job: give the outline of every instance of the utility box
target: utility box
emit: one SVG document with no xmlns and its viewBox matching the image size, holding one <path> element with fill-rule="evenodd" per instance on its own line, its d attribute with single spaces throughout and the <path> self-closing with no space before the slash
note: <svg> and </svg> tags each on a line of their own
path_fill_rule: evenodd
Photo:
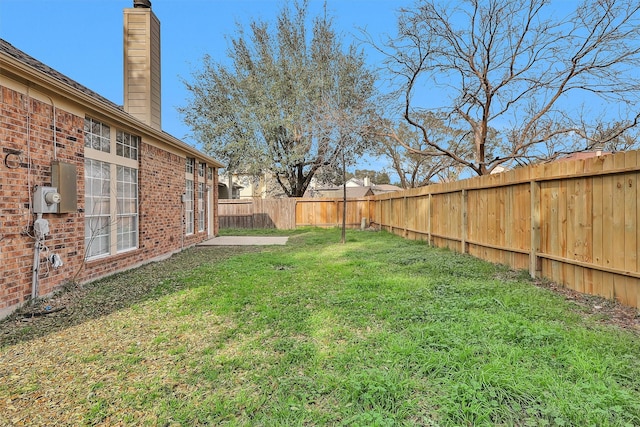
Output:
<svg viewBox="0 0 640 427">
<path fill-rule="evenodd" d="M 59 161 L 52 161 L 52 186 L 57 188 L 61 196 L 61 200 L 57 207 L 57 213 L 73 213 L 77 212 L 77 168 L 75 164 Z"/>
<path fill-rule="evenodd" d="M 34 192 L 33 199 L 33 212 L 37 214 L 50 213 L 57 213 L 59 204 L 61 200 L 61 196 L 60 195 L 55 187 L 41 186 L 37 186 Z"/>
</svg>

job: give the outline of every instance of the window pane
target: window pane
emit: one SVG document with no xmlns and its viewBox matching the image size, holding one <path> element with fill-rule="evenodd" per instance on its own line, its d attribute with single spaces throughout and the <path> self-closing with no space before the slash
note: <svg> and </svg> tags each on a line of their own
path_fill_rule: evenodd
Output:
<svg viewBox="0 0 640 427">
<path fill-rule="evenodd" d="M 140 137 L 121 131 L 117 131 L 116 144 L 117 147 L 116 154 L 122 157 L 137 160 L 137 150 L 139 143 Z"/>
<path fill-rule="evenodd" d="M 186 233 L 191 235 L 194 231 L 194 204 L 193 200 L 194 196 L 194 182 L 191 180 L 186 180 L 186 190 L 185 192 L 186 196 L 185 209 L 185 213 Z"/>
<path fill-rule="evenodd" d="M 108 254 L 109 246 L 109 234 L 110 234 L 108 218 L 88 218 L 86 221 L 85 237 L 86 235 L 85 244 L 88 258 Z"/>
<path fill-rule="evenodd" d="M 111 242 L 115 239 L 116 246 L 114 251 L 123 251 L 137 248 L 138 242 L 138 176 L 137 169 L 123 166 L 119 164 L 115 153 L 112 156 L 116 163 L 113 177 L 111 176 L 112 164 L 88 158 L 85 159 L 85 250 L 88 258 L 113 254 Z M 122 153 L 131 152 L 131 147 L 124 145 L 118 147 L 118 143 L 124 141 L 135 142 L 137 138 L 123 133 L 116 133 L 116 140 L 117 151 L 122 149 Z M 103 135 L 109 134 L 108 127 L 101 127 Z M 95 137 L 102 140 L 108 142 L 108 138 Z M 92 124 L 91 129 L 98 128 Z"/>
<path fill-rule="evenodd" d="M 85 249 L 87 258 L 109 254 L 110 240 L 110 206 L 109 191 L 110 173 L 109 164 L 91 159 L 85 159 Z"/>
<path fill-rule="evenodd" d="M 137 246 L 138 225 L 137 218 L 138 191 L 137 182 L 137 170 L 122 166 L 118 166 L 118 190 L 117 194 L 118 202 L 118 230 L 117 247 L 118 251 L 135 249 Z"/>
</svg>

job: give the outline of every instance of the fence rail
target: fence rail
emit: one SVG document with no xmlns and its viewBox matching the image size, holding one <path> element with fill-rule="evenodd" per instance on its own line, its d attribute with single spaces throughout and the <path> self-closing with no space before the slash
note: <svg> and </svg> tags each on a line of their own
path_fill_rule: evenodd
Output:
<svg viewBox="0 0 640 427">
<path fill-rule="evenodd" d="M 347 227 L 360 227 L 363 220 L 406 238 L 426 240 L 433 245 L 465 253 L 496 263 L 505 264 L 517 269 L 528 269 L 532 277 L 544 277 L 581 292 L 617 299 L 625 305 L 640 308 L 640 202 L 640 156 L 637 150 L 587 159 L 552 163 L 518 169 L 504 173 L 347 201 Z M 225 216 L 225 204 L 234 204 L 220 200 L 220 227 L 227 227 L 229 217 L 236 217 L 234 224 L 252 222 L 253 228 L 265 223 L 280 228 L 307 226 L 331 227 L 340 225 L 343 200 L 339 199 L 287 199 L 274 201 L 273 211 L 266 210 L 268 203 L 255 199 L 251 213 L 243 214 L 237 204 L 235 213 Z M 256 220 L 256 214 L 264 221 Z"/>
</svg>

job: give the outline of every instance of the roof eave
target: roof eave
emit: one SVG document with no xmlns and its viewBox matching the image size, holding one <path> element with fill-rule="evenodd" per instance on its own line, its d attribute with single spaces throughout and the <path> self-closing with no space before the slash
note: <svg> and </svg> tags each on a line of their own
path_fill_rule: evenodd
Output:
<svg viewBox="0 0 640 427">
<path fill-rule="evenodd" d="M 0 51 L 0 74 L 7 73 L 16 75 L 30 84 L 34 84 L 44 89 L 72 99 L 88 110 L 102 110 L 103 114 L 109 115 L 134 127 L 149 136 L 164 142 L 191 155 L 205 160 L 207 164 L 217 168 L 224 168 L 225 165 L 164 131 L 158 130 L 142 122 L 124 111 L 95 98 L 48 75 Z"/>
</svg>

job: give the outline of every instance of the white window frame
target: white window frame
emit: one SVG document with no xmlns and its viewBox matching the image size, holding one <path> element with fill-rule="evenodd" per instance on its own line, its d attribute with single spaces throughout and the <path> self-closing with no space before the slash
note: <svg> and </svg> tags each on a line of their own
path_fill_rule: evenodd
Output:
<svg viewBox="0 0 640 427">
<path fill-rule="evenodd" d="M 85 242 L 86 258 L 90 259 L 103 257 L 110 255 L 111 239 L 111 200 L 110 196 L 111 176 L 111 169 L 109 163 L 91 159 L 85 158 Z"/>
<path fill-rule="evenodd" d="M 184 208 L 185 210 L 185 234 L 190 235 L 194 234 L 194 183 L 193 179 L 186 179 L 185 198 Z"/>
<path fill-rule="evenodd" d="M 205 205 L 206 183 L 204 182 L 198 182 L 198 232 L 205 232 L 205 221 L 206 217 L 205 216 Z"/>
<path fill-rule="evenodd" d="M 193 176 L 195 171 L 195 158 L 193 158 L 187 157 L 185 163 L 185 171 L 186 175 L 190 175 L 193 180 Z"/>
<path fill-rule="evenodd" d="M 87 116 L 85 119 L 84 128 L 85 139 L 84 141 L 85 147 L 94 150 L 109 153 L 111 152 L 111 137 L 110 126 L 104 123 Z"/>
<path fill-rule="evenodd" d="M 138 222 L 138 170 L 134 168 L 130 168 L 126 166 L 116 165 L 116 178 L 117 190 L 116 194 L 117 204 L 117 253 L 137 249 L 138 245 L 138 235 L 139 231 Z"/>
<path fill-rule="evenodd" d="M 140 144 L 140 137 L 120 130 L 116 130 L 116 154 L 119 156 L 137 161 Z"/>
<path fill-rule="evenodd" d="M 100 129 L 103 135 L 109 135 L 109 142 L 108 147 L 104 144 L 89 146 L 85 143 L 85 241 L 86 259 L 90 260 L 110 256 L 137 249 L 139 245 L 139 185 L 138 160 L 139 144 L 136 150 L 135 159 L 117 154 L 118 136 L 126 133 L 121 133 L 116 127 L 88 117 L 85 120 L 85 137 L 93 138 L 93 134 L 87 130 Z M 95 193 L 99 187 L 92 187 L 92 178 L 87 171 L 98 162 L 103 167 L 109 167 L 108 180 L 101 185 L 101 198 L 108 198 L 109 202 L 102 205 L 108 205 L 109 212 L 88 212 L 94 209 Z M 130 172 L 130 179 L 118 181 L 118 170 Z M 97 251 L 94 243 L 96 238 L 100 238 L 101 245 L 108 240 L 107 248 L 100 246 Z M 140 139 L 135 136 L 128 134 L 139 143 Z M 100 216 L 100 225 L 95 224 Z M 105 236 L 98 233 L 104 232 L 109 234 Z M 127 150 L 121 150 L 122 155 Z"/>
</svg>

